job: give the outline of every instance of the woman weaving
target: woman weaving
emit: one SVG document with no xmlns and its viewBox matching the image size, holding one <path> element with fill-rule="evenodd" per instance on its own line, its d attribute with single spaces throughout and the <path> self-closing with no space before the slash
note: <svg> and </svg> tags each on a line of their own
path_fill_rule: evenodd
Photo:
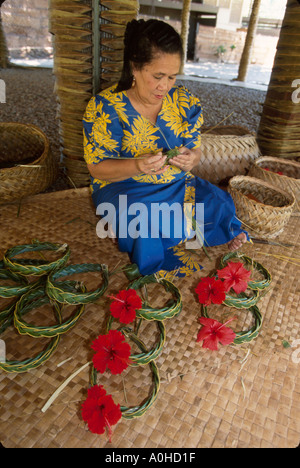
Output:
<svg viewBox="0 0 300 468">
<path fill-rule="evenodd" d="M 235 216 L 235 208 L 230 195 L 213 185 L 191 174 L 192 168 L 198 164 L 201 157 L 200 145 L 201 139 L 200 129 L 203 122 L 202 111 L 199 100 L 183 87 L 175 85 L 183 57 L 182 43 L 179 35 L 170 25 L 158 20 L 134 20 L 127 24 L 124 42 L 124 61 L 122 75 L 119 83 L 101 92 L 90 100 L 83 119 L 84 129 L 84 154 L 91 177 L 93 203 L 98 207 L 109 203 L 114 205 L 116 216 L 111 222 L 118 238 L 119 249 L 129 254 L 132 263 L 136 263 L 143 275 L 158 272 L 162 275 L 175 271 L 179 277 L 201 270 L 201 266 L 184 247 L 184 243 L 194 232 L 186 215 L 175 219 L 170 216 L 165 227 L 162 219 L 151 219 L 151 208 L 163 205 L 180 207 L 183 214 L 185 204 L 189 205 L 194 216 L 196 204 L 204 206 L 204 235 L 205 245 L 212 246 L 228 243 L 230 250 L 238 249 L 247 238 Z M 120 225 L 131 227 L 137 213 L 130 209 L 137 202 L 146 208 L 138 215 L 140 235 L 130 235 L 130 229 L 125 233 L 120 231 Z M 176 148 L 179 153 L 166 162 L 166 152 Z M 120 199 L 126 197 L 126 208 L 121 208 Z"/>
</svg>

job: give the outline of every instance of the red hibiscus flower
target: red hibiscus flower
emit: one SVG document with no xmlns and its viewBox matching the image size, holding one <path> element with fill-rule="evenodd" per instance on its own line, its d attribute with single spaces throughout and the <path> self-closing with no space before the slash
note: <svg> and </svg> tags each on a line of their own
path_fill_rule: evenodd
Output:
<svg viewBox="0 0 300 468">
<path fill-rule="evenodd" d="M 221 270 L 217 270 L 218 277 L 224 279 L 225 290 L 228 291 L 232 288 L 238 294 L 247 290 L 249 278 L 250 280 L 251 271 L 249 271 L 244 267 L 242 262 L 229 262 L 227 266 Z"/>
<path fill-rule="evenodd" d="M 198 295 L 199 301 L 202 304 L 206 306 L 210 305 L 212 303 L 216 304 L 220 304 L 224 301 L 226 296 L 225 291 L 224 285 L 222 280 L 218 280 L 214 277 L 204 277 L 206 278 L 201 278 L 195 290 Z"/>
<path fill-rule="evenodd" d="M 213 319 L 202 317 L 198 320 L 203 326 L 198 333 L 197 338 L 197 342 L 203 341 L 203 348 L 207 348 L 211 350 L 218 350 L 218 345 L 219 341 L 222 345 L 227 345 L 232 343 L 236 336 L 232 329 L 225 326 L 235 318 L 235 316 L 223 324 Z"/>
<path fill-rule="evenodd" d="M 120 290 L 116 296 L 109 296 L 114 300 L 110 306 L 110 310 L 113 317 L 118 318 L 121 323 L 127 324 L 131 322 L 135 319 L 136 315 L 136 310 L 141 309 L 142 305 L 142 301 L 134 289 L 129 289 L 127 290 Z"/>
<path fill-rule="evenodd" d="M 94 366 L 100 373 L 104 373 L 107 368 L 115 375 L 122 373 L 123 370 L 127 368 L 130 362 L 129 357 L 131 353 L 131 348 L 129 344 L 125 342 L 125 338 L 121 332 L 116 330 L 110 330 L 107 335 L 100 335 L 92 344 L 92 349 L 96 351 L 96 353 L 93 358 L 93 362 Z"/>
<path fill-rule="evenodd" d="M 109 440 L 111 443 L 112 428 L 110 427 L 118 422 L 122 415 L 119 404 L 115 404 L 111 395 L 106 394 L 105 389 L 100 385 L 95 385 L 88 390 L 88 395 L 86 400 L 82 405 L 82 417 L 85 422 L 87 422 L 89 430 L 96 434 L 104 434 L 106 427 L 108 430 L 109 436 Z"/>
</svg>

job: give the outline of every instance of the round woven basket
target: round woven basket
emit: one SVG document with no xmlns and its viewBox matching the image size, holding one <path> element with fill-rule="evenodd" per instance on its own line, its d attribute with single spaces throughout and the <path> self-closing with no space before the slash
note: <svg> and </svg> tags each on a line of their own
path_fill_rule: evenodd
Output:
<svg viewBox="0 0 300 468">
<path fill-rule="evenodd" d="M 202 155 L 200 162 L 192 171 L 193 174 L 212 183 L 217 184 L 224 180 L 237 175 L 245 175 L 247 171 L 250 167 L 252 162 L 261 155 L 259 148 L 257 144 L 255 135 L 245 128 L 237 126 L 222 126 L 224 127 L 208 128 L 202 129 L 201 147 Z"/>
<path fill-rule="evenodd" d="M 256 178 L 247 176 L 236 176 L 229 180 L 229 191 L 235 203 L 237 217 L 243 223 L 243 227 L 252 235 L 256 236 L 258 235 L 267 238 L 272 238 L 276 237 L 282 232 L 290 217 L 294 207 L 295 201 L 295 197 L 291 194 L 268 183 Z"/>
<path fill-rule="evenodd" d="M 292 193 L 295 197 L 295 203 L 292 215 L 296 216 L 300 216 L 300 162 L 281 158 L 277 158 L 269 156 L 264 156 L 257 159 L 252 165 L 249 172 L 249 175 L 263 180 L 284 190 Z M 279 171 L 283 174 L 278 174 Z"/>
<path fill-rule="evenodd" d="M 27 196 L 39 193 L 47 189 L 54 181 L 57 175 L 58 167 L 51 152 L 48 137 L 37 127 L 30 124 L 24 124 L 13 122 L 7 123 L 0 123 L 0 204 L 19 200 Z"/>
</svg>

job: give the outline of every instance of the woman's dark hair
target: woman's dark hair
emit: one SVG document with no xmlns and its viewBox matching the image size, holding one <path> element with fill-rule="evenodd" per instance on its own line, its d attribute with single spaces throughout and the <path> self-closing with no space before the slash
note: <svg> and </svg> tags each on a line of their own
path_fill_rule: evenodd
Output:
<svg viewBox="0 0 300 468">
<path fill-rule="evenodd" d="M 172 26 L 160 20 L 152 19 L 146 21 L 142 20 L 133 20 L 127 24 L 124 40 L 124 54 L 122 74 L 115 92 L 123 91 L 131 88 L 133 77 L 131 66 L 131 62 L 135 64 L 136 69 L 141 70 L 145 64 L 150 63 L 157 53 L 179 54 L 182 61 L 183 57 L 183 50 L 181 38 Z"/>
</svg>

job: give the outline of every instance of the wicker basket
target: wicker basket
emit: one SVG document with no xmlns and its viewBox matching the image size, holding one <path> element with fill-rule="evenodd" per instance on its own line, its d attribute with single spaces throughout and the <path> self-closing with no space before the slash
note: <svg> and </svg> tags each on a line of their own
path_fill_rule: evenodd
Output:
<svg viewBox="0 0 300 468">
<path fill-rule="evenodd" d="M 201 160 L 198 165 L 192 171 L 192 173 L 212 183 L 217 184 L 224 180 L 237 175 L 245 175 L 247 171 L 250 167 L 251 163 L 261 155 L 259 148 L 257 144 L 255 135 L 245 128 L 237 126 L 224 126 L 213 128 L 206 128 L 202 129 L 202 136 L 201 145 L 202 155 Z"/>
<path fill-rule="evenodd" d="M 235 203 L 237 216 L 243 224 L 243 226 L 251 235 L 272 238 L 276 237 L 282 232 L 290 217 L 294 207 L 295 199 L 293 195 L 266 182 L 256 178 L 247 176 L 236 176 L 229 180 L 229 191 Z"/>
<path fill-rule="evenodd" d="M 33 125 L 11 122 L 9 123 L 0 123 L 0 204 L 19 200 L 24 197 L 42 192 L 50 186 L 54 181 L 58 172 L 58 166 L 50 150 L 49 140 L 43 132 L 37 127 Z"/>
<path fill-rule="evenodd" d="M 284 190 L 292 193 L 295 197 L 295 203 L 292 215 L 300 216 L 300 162 L 281 158 L 277 158 L 269 156 L 264 156 L 255 160 L 250 169 L 249 175 L 263 180 Z M 282 175 L 277 173 L 282 171 Z"/>
</svg>

